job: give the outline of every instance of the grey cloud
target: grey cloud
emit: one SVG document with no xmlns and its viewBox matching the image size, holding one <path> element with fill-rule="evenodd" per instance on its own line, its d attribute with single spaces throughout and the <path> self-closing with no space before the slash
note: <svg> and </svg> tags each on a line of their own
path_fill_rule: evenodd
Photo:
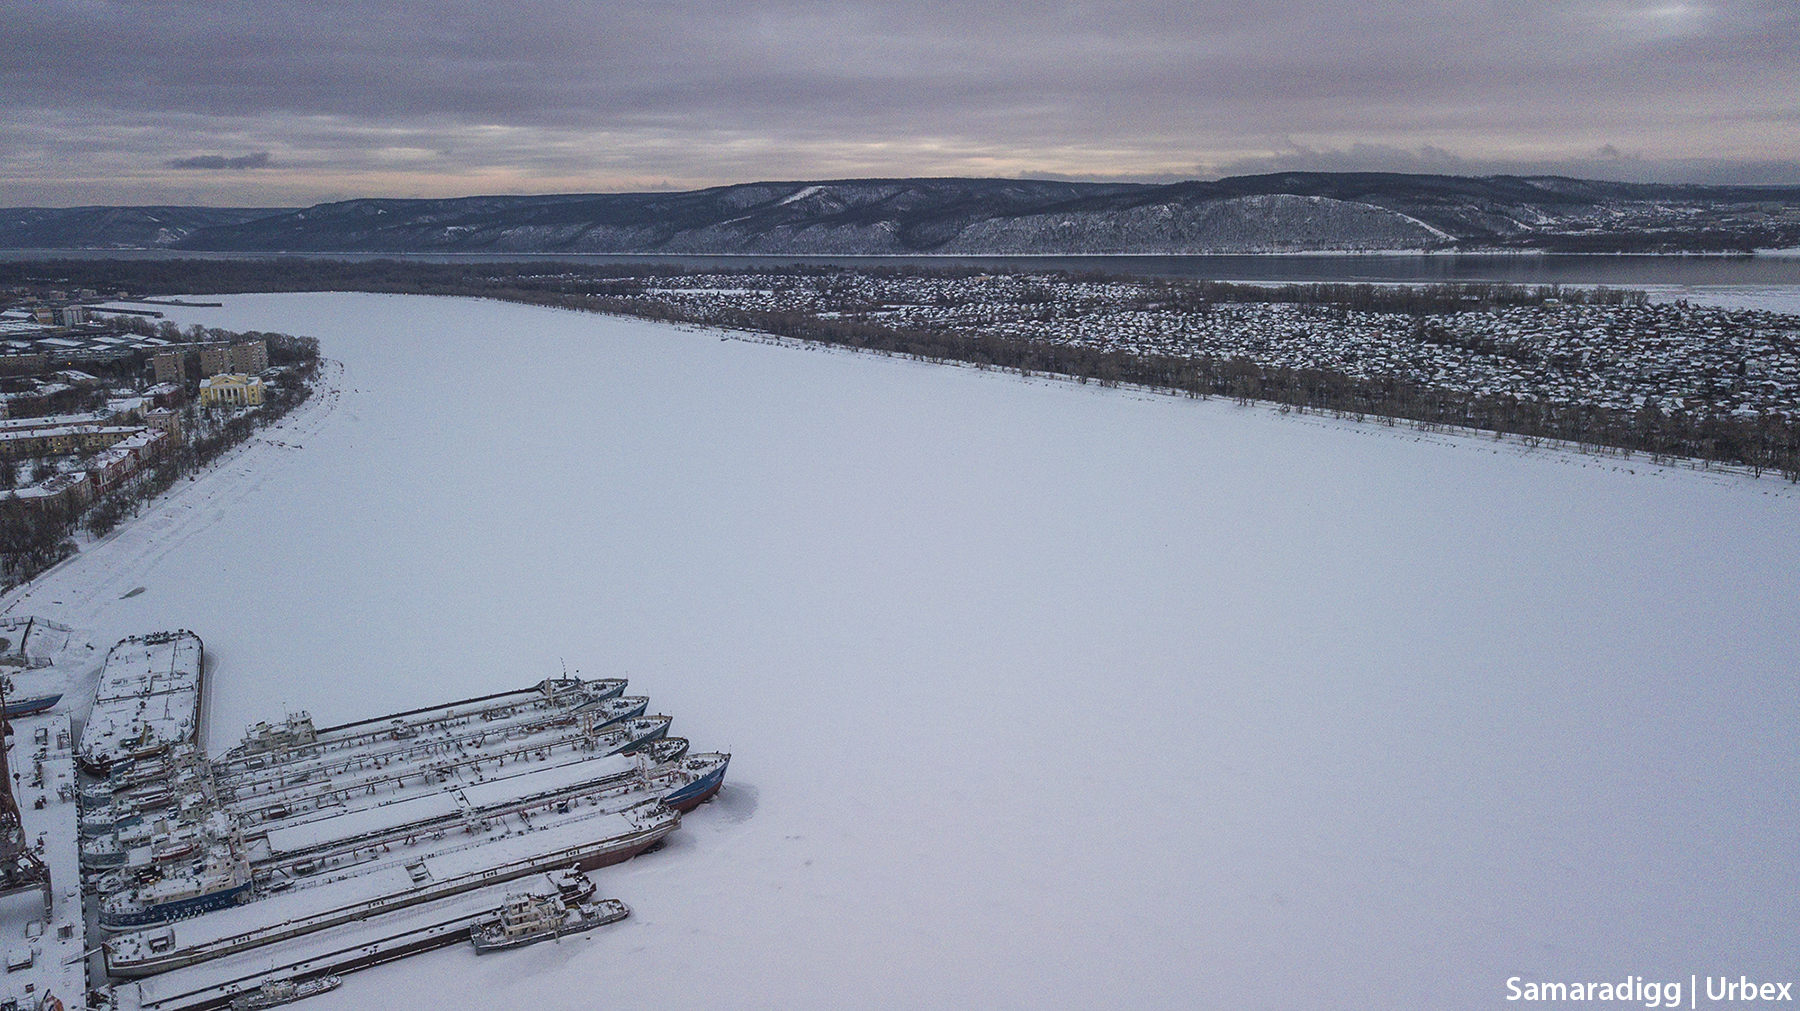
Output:
<svg viewBox="0 0 1800 1011">
<path fill-rule="evenodd" d="M 1793 160 L 1800 21 L 1791 0 L 1721 0 L 1688 8 L 1652 0 L 1428 0 L 1401 6 L 1370 0 L 1118 0 L 1109 4 L 1002 1 L 978 5 L 902 0 L 877 5 L 810 0 L 701 0 L 659 5 L 543 0 L 474 5 L 462 0 L 110 0 L 36 0 L 0 23 L 0 42 L 38 58 L 0 64 L 0 137 L 59 134 L 52 147 L 99 135 L 143 137 L 148 124 L 183 119 L 195 126 L 164 136 L 163 166 L 221 146 L 282 151 L 282 174 L 316 170 L 336 192 L 394 173 L 396 192 L 412 192 L 431 171 L 447 186 L 508 171 L 522 185 L 610 188 L 636 180 L 716 182 L 845 174 L 1047 174 L 1150 178 L 1279 160 L 1447 172 L 1500 159 L 1584 160 L 1605 143 L 1658 163 L 1714 157 L 1750 164 Z"/>
<path fill-rule="evenodd" d="M 1237 159 L 1211 167 L 1210 175 L 1221 176 L 1265 174 L 1292 171 L 1329 172 L 1398 172 L 1459 175 L 1479 174 L 1477 166 L 1450 151 L 1428 145 L 1412 150 L 1382 144 L 1356 143 L 1344 149 L 1321 149 L 1292 145 L 1287 150 L 1271 155 Z"/>
<path fill-rule="evenodd" d="M 273 163 L 270 152 L 261 151 L 235 157 L 229 157 L 221 155 L 205 155 L 173 159 L 165 163 L 169 168 L 178 169 L 219 170 L 240 170 L 271 167 Z"/>
<path fill-rule="evenodd" d="M 1206 178 L 1288 172 L 1395 172 L 1477 176 L 1502 175 L 1535 176 L 1559 176 L 1637 182 L 1762 185 L 1800 185 L 1800 158 L 1759 160 L 1715 158 L 1652 159 L 1609 143 L 1579 157 L 1552 159 L 1467 158 L 1446 150 L 1427 146 L 1411 150 L 1379 144 L 1356 144 L 1344 149 L 1317 149 L 1297 147 L 1272 155 L 1238 159 L 1203 168 Z"/>
</svg>

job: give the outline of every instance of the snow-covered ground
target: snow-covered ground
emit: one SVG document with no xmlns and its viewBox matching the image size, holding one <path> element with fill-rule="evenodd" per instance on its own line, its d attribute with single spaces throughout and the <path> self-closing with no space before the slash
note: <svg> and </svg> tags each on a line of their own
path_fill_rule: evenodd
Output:
<svg viewBox="0 0 1800 1011">
<path fill-rule="evenodd" d="M 595 875 L 636 912 L 616 927 L 499 956 L 453 948 L 359 974 L 307 1008 L 578 1007 L 651 1002 L 667 1008 L 1507 1008 L 1505 979 L 1688 981 L 1690 974 L 1792 980 L 1800 823 L 1795 724 L 1800 715 L 1800 500 L 1790 485 L 1320 419 L 847 353 L 804 351 L 639 322 L 470 300 L 308 294 L 227 297 L 225 309 L 174 311 L 175 322 L 312 334 L 341 362 L 340 388 L 4 605 L 116 637 L 181 626 L 206 637 L 214 750 L 235 744 L 245 725 L 302 706 L 325 724 L 525 685 L 550 675 L 627 676 L 697 749 L 734 752 L 727 791 L 687 819 L 665 850 Z"/>
</svg>

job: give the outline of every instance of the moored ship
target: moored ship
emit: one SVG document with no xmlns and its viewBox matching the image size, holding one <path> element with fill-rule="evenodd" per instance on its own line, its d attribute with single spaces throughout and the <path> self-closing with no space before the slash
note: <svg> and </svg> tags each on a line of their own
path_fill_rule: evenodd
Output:
<svg viewBox="0 0 1800 1011">
<path fill-rule="evenodd" d="M 229 1004 L 232 1011 L 257 1011 L 282 1005 L 336 989 L 342 982 L 341 977 L 334 974 L 305 980 L 280 980 L 267 982 L 255 990 L 234 997 Z"/>
<path fill-rule="evenodd" d="M 44 712 L 55 706 L 62 698 L 61 692 L 50 695 L 19 699 L 8 698 L 4 705 L 4 716 L 9 719 Z"/>
<path fill-rule="evenodd" d="M 407 908 L 540 873 L 564 869 L 590 870 L 626 860 L 655 844 L 680 825 L 680 813 L 654 802 L 616 813 L 573 811 L 560 818 L 542 817 L 529 830 L 491 837 L 494 852 L 485 852 L 485 845 L 446 840 L 438 850 L 392 860 L 369 872 L 272 894 L 246 904 L 156 929 L 117 935 L 105 944 L 107 973 L 119 978 L 137 978 L 205 962 L 348 923 L 372 919 Z"/>
<path fill-rule="evenodd" d="M 225 843 L 211 843 L 187 866 L 169 869 L 163 876 L 100 898 L 97 924 L 106 931 L 135 930 L 230 907 L 251 900 L 253 880 L 249 866 L 240 851 Z M 179 859 L 189 857 L 202 848 L 200 840 L 190 837 L 163 844 Z"/>
<path fill-rule="evenodd" d="M 625 919 L 630 913 L 629 907 L 621 900 L 610 898 L 586 902 L 571 902 L 560 896 L 544 896 L 523 893 L 508 896 L 506 902 L 493 918 L 479 922 L 470 930 L 470 939 L 477 954 L 515 948 L 588 930 Z"/>
<path fill-rule="evenodd" d="M 690 812 L 717 794 L 722 786 L 731 755 L 723 753 L 706 753 L 687 756 L 671 774 L 670 781 L 677 784 L 660 798 L 665 805 L 684 813 Z"/>
<path fill-rule="evenodd" d="M 166 754 L 173 745 L 194 745 L 202 715 L 204 646 L 198 635 L 182 630 L 125 638 L 108 651 L 96 691 L 95 702 L 82 733 L 77 758 L 84 771 L 104 778 L 117 764 Z"/>
<path fill-rule="evenodd" d="M 493 918 L 503 890 L 534 874 L 570 875 L 630 858 L 658 844 L 692 808 L 718 792 L 730 755 L 690 753 L 687 739 L 669 736 L 670 716 L 649 714 L 649 698 L 624 695 L 625 680 L 553 679 L 522 689 L 319 729 L 305 711 L 249 728 L 241 744 L 214 762 L 198 749 L 198 678 L 179 678 L 181 634 L 125 641 L 110 656 L 102 693 L 131 703 L 112 709 L 110 732 L 91 741 L 89 772 L 106 778 L 80 786 L 83 877 L 97 895 L 98 926 L 114 936 L 104 944 L 107 973 L 121 980 L 166 974 L 169 987 L 261 962 L 259 972 L 181 991 L 181 1007 L 215 1008 L 252 995 L 243 988 L 271 980 L 311 980 L 467 939 L 479 922 Z M 592 901 L 592 882 L 549 898 L 513 901 L 515 916 L 494 945 L 509 947 L 617 921 L 630 911 L 618 900 Z M 191 697 L 194 717 L 177 718 Z M 326 950 L 323 962 L 303 954 Z"/>
</svg>

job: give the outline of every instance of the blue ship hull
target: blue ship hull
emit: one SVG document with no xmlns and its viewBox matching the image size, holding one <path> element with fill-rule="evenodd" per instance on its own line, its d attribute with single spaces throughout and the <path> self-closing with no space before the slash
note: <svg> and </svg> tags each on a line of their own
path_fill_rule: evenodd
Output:
<svg viewBox="0 0 1800 1011">
<path fill-rule="evenodd" d="M 118 930 L 160 925 L 167 922 L 236 905 L 250 890 L 251 882 L 228 889 L 157 905 L 126 913 L 110 914 L 102 910 L 99 916 L 99 926 L 109 930 Z"/>
<path fill-rule="evenodd" d="M 662 799 L 664 805 L 684 813 L 689 812 L 714 795 L 721 787 L 729 764 L 728 760 L 715 771 L 665 795 Z"/>
<path fill-rule="evenodd" d="M 666 736 L 668 732 L 668 725 L 665 724 L 653 733 L 638 739 L 617 750 L 615 754 L 630 754 L 646 747 L 653 742 Z"/>
<path fill-rule="evenodd" d="M 612 726 L 622 721 L 644 715 L 648 708 L 649 699 L 645 698 L 642 704 L 635 706 L 629 711 L 620 713 L 605 721 L 596 725 L 596 730 Z"/>
<path fill-rule="evenodd" d="M 9 718 L 34 714 L 48 710 L 57 704 L 62 698 L 61 694 L 47 696 L 6 703 L 4 707 L 4 715 Z"/>
</svg>

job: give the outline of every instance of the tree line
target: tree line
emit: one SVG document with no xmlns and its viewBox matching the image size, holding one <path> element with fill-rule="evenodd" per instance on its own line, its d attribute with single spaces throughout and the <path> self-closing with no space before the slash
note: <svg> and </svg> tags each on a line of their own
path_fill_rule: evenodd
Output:
<svg viewBox="0 0 1800 1011">
<path fill-rule="evenodd" d="M 288 258 L 268 260 L 72 261 L 0 264 L 0 282 L 49 273 L 62 284 L 192 293 L 346 290 L 469 296 L 770 333 L 782 337 L 931 360 L 1066 376 L 1080 382 L 1141 385 L 1192 396 L 1271 402 L 1282 408 L 1432 427 L 1473 428 L 1535 441 L 1556 440 L 1594 451 L 1642 453 L 1657 461 L 1681 459 L 1741 466 L 1758 475 L 1767 470 L 1800 482 L 1800 423 L 1779 414 L 1730 415 L 1649 404 L 1635 410 L 1563 403 L 1356 376 L 1340 371 L 1269 366 L 1241 356 L 1139 354 L 937 328 L 900 327 L 874 321 L 722 306 L 695 307 L 643 298 L 645 283 L 698 272 L 676 264 L 426 263 L 381 260 L 353 262 Z M 1195 312 L 1220 303 L 1281 302 L 1353 311 L 1430 315 L 1472 309 L 1546 304 L 1643 305 L 1647 297 L 1640 291 L 1478 283 L 1423 285 L 1328 284 L 1250 285 L 1201 280 L 1124 277 L 1088 273 L 1067 279 L 1140 285 L 1144 304 Z M 870 276 L 963 278 L 1004 272 L 991 267 L 960 267 L 796 265 L 783 267 L 708 267 L 703 273 L 816 278 Z"/>
</svg>

